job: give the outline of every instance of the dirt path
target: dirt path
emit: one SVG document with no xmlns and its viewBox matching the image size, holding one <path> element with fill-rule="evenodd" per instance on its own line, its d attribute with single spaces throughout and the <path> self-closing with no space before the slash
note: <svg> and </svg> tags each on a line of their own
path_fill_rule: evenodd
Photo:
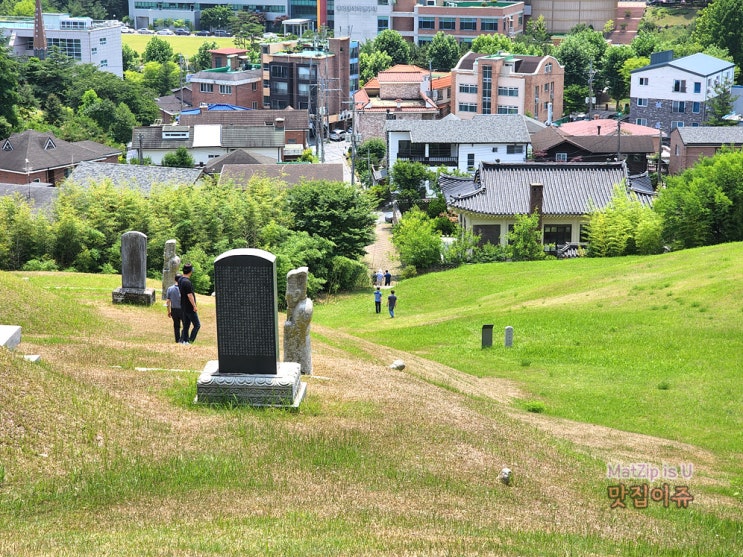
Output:
<svg viewBox="0 0 743 557">
<path fill-rule="evenodd" d="M 366 253 L 364 260 L 369 268 L 370 273 L 379 269 L 385 270 L 388 269 L 393 277 L 393 281 L 398 281 L 401 267 L 392 242 L 392 224 L 385 223 L 383 215 L 380 212 L 376 226 L 375 235 L 375 242 L 366 248 Z"/>
</svg>

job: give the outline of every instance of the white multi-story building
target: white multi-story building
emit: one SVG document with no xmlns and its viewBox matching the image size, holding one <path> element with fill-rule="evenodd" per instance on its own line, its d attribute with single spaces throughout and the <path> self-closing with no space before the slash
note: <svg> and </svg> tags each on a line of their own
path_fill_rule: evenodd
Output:
<svg viewBox="0 0 743 557">
<path fill-rule="evenodd" d="M 702 125 L 708 118 L 706 106 L 707 102 L 718 94 L 715 89 L 720 83 L 731 87 L 734 80 L 735 64 L 702 53 L 698 53 L 674 60 L 672 50 L 651 54 L 650 65 L 631 71 L 630 94 L 630 121 L 635 124 L 659 128 L 668 134 L 677 127 Z"/>
<path fill-rule="evenodd" d="M 104 71 L 110 72 L 120 77 L 123 76 L 121 29 L 119 21 L 97 21 L 87 17 L 72 17 L 67 14 L 45 13 L 43 19 L 47 48 L 57 47 L 66 55 L 78 62 L 92 64 Z M 2 17 L 0 21 L 0 29 L 8 39 L 10 48 L 15 55 L 25 57 L 34 55 L 34 18 Z"/>
<path fill-rule="evenodd" d="M 133 20 L 135 28 L 149 27 L 157 19 L 168 19 L 189 21 L 196 29 L 200 28 L 200 18 L 202 10 L 227 5 L 223 2 L 213 1 L 208 3 L 186 2 L 157 2 L 151 1 L 129 0 L 129 16 Z M 238 1 L 228 4 L 234 10 L 248 9 L 252 11 L 264 13 L 267 21 L 273 21 L 278 17 L 289 14 L 289 5 L 288 0 L 262 0 L 261 4 Z"/>
</svg>

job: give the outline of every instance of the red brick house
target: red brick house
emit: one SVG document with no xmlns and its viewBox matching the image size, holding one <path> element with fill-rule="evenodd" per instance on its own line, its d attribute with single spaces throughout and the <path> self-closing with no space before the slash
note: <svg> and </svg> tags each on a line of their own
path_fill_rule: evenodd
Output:
<svg viewBox="0 0 743 557">
<path fill-rule="evenodd" d="M 51 133 L 44 133 L 32 130 L 27 130 L 21 133 L 14 134 L 0 142 L 0 182 L 11 184 L 43 183 L 56 185 L 67 177 L 78 164 L 89 161 L 117 163 L 120 150 L 92 141 L 84 141 L 71 143 L 57 138 Z"/>
</svg>

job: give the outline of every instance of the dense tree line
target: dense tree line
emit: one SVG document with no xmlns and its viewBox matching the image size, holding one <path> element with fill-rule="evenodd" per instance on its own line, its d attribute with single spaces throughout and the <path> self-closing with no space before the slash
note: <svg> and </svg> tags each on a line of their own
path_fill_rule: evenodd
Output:
<svg viewBox="0 0 743 557">
<path fill-rule="evenodd" d="M 277 255 L 279 277 L 298 265 L 310 268 L 309 290 L 313 293 L 323 290 L 332 292 L 352 288 L 360 281 L 368 281 L 366 267 L 361 261 L 365 248 L 373 239 L 375 218 L 370 200 L 356 189 L 339 182 L 305 182 L 290 189 L 284 182 L 254 177 L 244 189 L 230 184 L 220 185 L 209 182 L 199 185 L 154 188 L 150 196 L 146 197 L 134 189 L 117 188 L 106 182 L 85 187 L 69 183 L 61 187 L 60 194 L 50 213 L 34 212 L 22 196 L 0 198 L 0 267 L 4 270 L 66 270 L 115 273 L 120 271 L 120 237 L 125 231 L 136 230 L 148 235 L 148 276 L 159 277 L 163 266 L 163 251 L 166 240 L 177 239 L 178 254 L 195 265 L 195 286 L 202 292 L 210 292 L 214 257 L 230 249 L 248 247 L 265 249 Z"/>
</svg>

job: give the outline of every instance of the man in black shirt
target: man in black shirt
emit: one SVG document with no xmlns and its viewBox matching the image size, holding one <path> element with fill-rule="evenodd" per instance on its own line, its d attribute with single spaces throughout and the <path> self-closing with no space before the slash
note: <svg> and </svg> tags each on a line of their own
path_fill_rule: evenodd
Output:
<svg viewBox="0 0 743 557">
<path fill-rule="evenodd" d="M 194 290 L 190 278 L 193 271 L 193 267 L 189 262 L 183 266 L 183 275 L 178 283 L 181 296 L 181 305 L 183 317 L 183 326 L 181 340 L 181 344 L 189 344 L 195 342 L 199 330 L 201 326 L 197 311 L 197 307 Z M 189 337 L 189 329 L 192 328 Z"/>
</svg>

